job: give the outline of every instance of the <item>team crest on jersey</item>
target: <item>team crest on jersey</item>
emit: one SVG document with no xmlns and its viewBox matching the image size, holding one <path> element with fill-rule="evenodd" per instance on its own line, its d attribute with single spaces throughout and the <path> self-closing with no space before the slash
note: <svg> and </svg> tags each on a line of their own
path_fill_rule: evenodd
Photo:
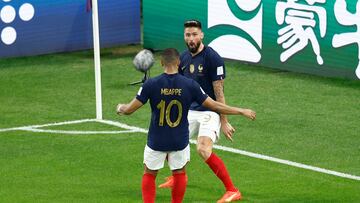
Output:
<svg viewBox="0 0 360 203">
<path fill-rule="evenodd" d="M 201 73 L 202 73 L 203 69 L 203 67 L 201 63 L 198 67 L 198 72 Z"/>
<path fill-rule="evenodd" d="M 194 73 L 195 68 L 193 64 L 190 64 L 190 68 L 189 69 L 190 73 Z"/>
</svg>

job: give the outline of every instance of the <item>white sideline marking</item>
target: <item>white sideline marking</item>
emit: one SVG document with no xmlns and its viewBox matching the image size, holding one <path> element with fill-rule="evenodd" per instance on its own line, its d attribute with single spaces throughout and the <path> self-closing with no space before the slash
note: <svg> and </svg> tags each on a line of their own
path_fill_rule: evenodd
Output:
<svg viewBox="0 0 360 203">
<path fill-rule="evenodd" d="M 18 127 L 10 128 L 0 129 L 0 132 L 12 131 L 21 130 L 28 130 L 34 128 L 46 127 L 51 126 L 55 126 L 71 124 L 75 124 L 87 122 L 91 122 L 97 120 L 95 119 L 84 119 L 80 120 L 70 121 L 61 122 L 57 122 L 48 124 L 38 125 L 34 125 Z"/>
<path fill-rule="evenodd" d="M 81 120 L 69 121 L 53 123 L 41 125 L 34 125 L 19 127 L 0 129 L 0 134 L 1 132 L 21 130 L 37 132 L 57 133 L 66 134 L 109 134 L 132 133 L 136 132 L 147 133 L 148 130 L 141 128 L 124 124 L 119 122 L 107 120 L 93 119 L 85 119 Z M 220 150 L 242 155 L 254 158 L 270 161 L 287 165 L 308 170 L 336 176 L 349 179 L 356 180 L 360 181 L 360 176 L 353 175 L 339 172 L 317 167 L 286 160 L 277 158 L 255 153 L 223 146 L 217 145 L 213 145 L 213 148 Z M 128 130 L 118 131 L 74 131 L 58 130 L 38 129 L 42 127 L 65 125 L 72 124 L 84 123 L 85 122 L 97 122 L 106 124 L 122 128 Z M 198 142 L 195 140 L 190 140 L 190 143 L 195 144 Z"/>
<path fill-rule="evenodd" d="M 213 145 L 213 148 L 218 149 L 220 150 L 234 153 L 239 154 L 250 157 L 266 160 L 291 166 L 295 167 L 314 171 L 327 174 L 345 178 L 356 180 L 360 180 L 360 177 L 358 176 L 353 175 L 339 172 L 321 168 L 313 166 L 303 164 L 291 161 L 281 159 L 264 155 L 246 151 L 232 148 L 218 145 Z M 191 144 L 197 144 L 196 140 L 190 140 Z"/>
<path fill-rule="evenodd" d="M 22 130 L 34 132 L 43 132 L 47 133 L 64 134 L 114 134 L 127 133 L 138 132 L 136 131 L 131 130 L 117 131 L 82 131 L 64 130 L 50 130 L 46 129 L 30 128 L 22 128 Z"/>
<path fill-rule="evenodd" d="M 336 176 L 355 180 L 360 180 L 360 177 L 358 176 L 353 175 L 339 172 L 321 168 L 303 164 L 295 162 L 277 158 L 264 155 L 246 151 L 232 148 L 218 145 L 213 145 L 213 148 L 218 149 L 224 151 L 231 152 L 236 154 L 240 154 L 246 156 L 265 160 L 283 164 L 295 167 L 304 169 L 318 172 Z M 139 132 L 146 133 L 148 132 L 148 130 L 132 126 L 128 126 L 132 128 L 130 129 L 135 129 Z M 114 124 L 116 126 L 121 126 L 126 129 L 125 125 L 118 122 L 112 121 L 105 121 L 107 122 L 102 122 L 105 123 L 110 122 Z M 195 144 L 198 142 L 195 140 L 190 139 L 190 143 Z"/>
<path fill-rule="evenodd" d="M 140 132 L 144 132 L 144 130 L 136 127 L 128 126 L 128 125 L 112 121 L 93 119 L 83 119 L 81 120 L 58 122 L 40 125 L 34 125 L 18 127 L 12 128 L 0 129 L 0 132 L 13 131 L 19 130 L 35 132 L 57 133 L 58 134 L 116 134 L 125 133 Z M 85 131 L 63 130 L 58 130 L 44 129 L 40 129 L 43 127 L 56 126 L 72 124 L 77 124 L 84 123 L 87 122 L 98 122 L 126 129 L 127 130 L 117 131 Z"/>
</svg>

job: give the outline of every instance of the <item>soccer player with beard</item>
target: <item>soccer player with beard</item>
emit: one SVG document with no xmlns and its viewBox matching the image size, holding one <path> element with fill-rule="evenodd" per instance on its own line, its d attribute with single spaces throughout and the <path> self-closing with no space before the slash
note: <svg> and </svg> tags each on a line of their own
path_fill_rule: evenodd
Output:
<svg viewBox="0 0 360 203">
<path fill-rule="evenodd" d="M 180 59 L 179 72 L 185 76 L 198 82 L 202 88 L 212 99 L 225 104 L 224 89 L 225 68 L 224 61 L 217 52 L 210 47 L 203 44 L 204 35 L 201 24 L 198 20 L 189 20 L 184 22 L 184 39 L 188 49 L 182 53 Z M 222 182 L 225 187 L 226 191 L 222 198 L 218 199 L 218 203 L 235 201 L 241 199 L 241 193 L 234 185 L 226 168 L 223 162 L 213 151 L 213 144 L 218 140 L 220 133 L 220 127 L 226 137 L 232 141 L 232 136 L 235 130 L 228 121 L 226 116 L 215 112 L 195 102 L 191 105 L 188 116 L 190 136 L 197 135 L 197 152 L 205 162 Z M 164 184 L 159 185 L 160 188 L 171 188 L 173 185 L 173 178 L 171 175 Z"/>
<path fill-rule="evenodd" d="M 208 96 L 195 81 L 178 74 L 179 54 L 176 49 L 170 48 L 163 51 L 161 55 L 161 63 L 164 68 L 164 73 L 145 82 L 138 92 L 136 97 L 129 104 L 118 104 L 116 113 L 128 115 L 134 112 L 149 100 L 152 112 L 147 142 L 144 152 L 144 174 L 142 180 L 142 190 L 143 202 L 148 203 L 154 203 L 156 194 L 155 179 L 159 169 L 163 168 L 166 159 L 173 174 L 172 203 L 182 203 L 186 188 L 186 178 L 185 167 L 190 158 L 189 135 L 189 127 L 187 117 L 190 106 L 195 101 L 199 104 L 214 111 L 228 114 L 241 115 L 254 120 L 256 116 L 255 112 L 249 109 L 245 109 L 228 106 L 222 103 L 215 101 Z"/>
</svg>

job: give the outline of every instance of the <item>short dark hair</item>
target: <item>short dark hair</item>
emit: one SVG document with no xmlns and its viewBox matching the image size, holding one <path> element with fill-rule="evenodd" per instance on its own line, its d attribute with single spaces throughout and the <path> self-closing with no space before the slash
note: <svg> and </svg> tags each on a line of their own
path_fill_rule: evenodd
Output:
<svg viewBox="0 0 360 203">
<path fill-rule="evenodd" d="M 195 27 L 200 28 L 198 29 L 202 29 L 202 26 L 200 21 L 193 19 L 189 20 L 188 20 L 184 22 L 184 28 Z"/>
<path fill-rule="evenodd" d="M 162 52 L 161 57 L 162 60 L 165 65 L 171 64 L 177 60 L 179 60 L 180 55 L 178 51 L 176 49 L 172 48 L 168 48 L 166 49 Z"/>
</svg>

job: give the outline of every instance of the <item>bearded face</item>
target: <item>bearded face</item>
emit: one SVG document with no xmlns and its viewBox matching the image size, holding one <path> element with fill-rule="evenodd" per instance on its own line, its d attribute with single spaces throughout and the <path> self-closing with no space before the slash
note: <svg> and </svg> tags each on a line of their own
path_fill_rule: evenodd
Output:
<svg viewBox="0 0 360 203">
<path fill-rule="evenodd" d="M 184 33 L 184 39 L 189 51 L 194 54 L 198 53 L 199 49 L 199 48 L 201 45 L 203 37 L 203 33 L 202 33 L 201 29 L 200 29 L 196 27 L 188 27 L 190 28 L 185 28 Z"/>
<path fill-rule="evenodd" d="M 201 42 L 201 41 L 196 42 L 198 43 L 192 42 L 186 43 L 187 46 L 189 51 L 194 54 L 198 52 Z"/>
</svg>

